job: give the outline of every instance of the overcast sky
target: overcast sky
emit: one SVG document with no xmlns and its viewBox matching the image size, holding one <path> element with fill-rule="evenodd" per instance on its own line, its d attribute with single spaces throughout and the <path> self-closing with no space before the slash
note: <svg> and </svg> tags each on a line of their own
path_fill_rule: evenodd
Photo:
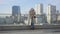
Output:
<svg viewBox="0 0 60 34">
<path fill-rule="evenodd" d="M 33 7 L 34 9 L 35 5 L 36 4 L 42 3 L 44 6 L 44 12 L 46 12 L 46 8 L 48 4 L 56 5 L 58 11 L 59 9 L 60 11 L 60 0 L 0 0 L 0 13 L 7 13 L 11 14 L 12 12 L 12 6 L 16 5 L 20 6 L 20 9 L 21 13 L 25 14 L 28 13 L 29 9 Z"/>
</svg>

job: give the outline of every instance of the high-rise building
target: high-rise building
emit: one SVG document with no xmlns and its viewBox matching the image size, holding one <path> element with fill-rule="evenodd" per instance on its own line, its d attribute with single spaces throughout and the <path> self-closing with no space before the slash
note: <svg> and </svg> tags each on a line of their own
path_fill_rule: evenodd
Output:
<svg viewBox="0 0 60 34">
<path fill-rule="evenodd" d="M 50 24 L 55 22 L 56 20 L 56 6 L 49 4 L 48 3 L 47 9 L 47 13 L 46 11 L 47 17 L 47 22 Z"/>
<path fill-rule="evenodd" d="M 12 9 L 12 16 L 20 15 L 20 6 L 13 6 Z"/>
<path fill-rule="evenodd" d="M 36 19 L 36 24 L 46 23 L 45 22 L 45 14 L 43 12 L 43 4 L 36 4 L 35 7 Z"/>
<path fill-rule="evenodd" d="M 38 14 L 40 14 L 38 15 L 43 14 L 43 4 L 36 4 L 35 7 L 36 16 Z"/>
<path fill-rule="evenodd" d="M 12 16 L 16 17 L 15 18 L 15 22 L 20 22 L 21 17 L 20 6 L 13 6 L 12 9 Z"/>
</svg>

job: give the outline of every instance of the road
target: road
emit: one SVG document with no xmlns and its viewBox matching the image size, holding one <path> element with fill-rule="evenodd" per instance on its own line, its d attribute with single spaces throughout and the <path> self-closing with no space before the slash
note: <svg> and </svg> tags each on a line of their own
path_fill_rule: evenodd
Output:
<svg viewBox="0 0 60 34">
<path fill-rule="evenodd" d="M 0 34 L 60 34 L 60 29 L 41 29 L 39 30 L 17 30 L 5 31 L 0 31 Z"/>
</svg>

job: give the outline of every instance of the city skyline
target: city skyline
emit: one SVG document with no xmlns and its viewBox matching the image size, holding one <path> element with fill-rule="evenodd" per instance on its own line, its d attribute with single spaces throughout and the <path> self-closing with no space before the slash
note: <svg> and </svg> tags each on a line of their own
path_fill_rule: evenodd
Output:
<svg viewBox="0 0 60 34">
<path fill-rule="evenodd" d="M 44 13 L 46 10 L 46 6 L 47 8 L 48 4 L 56 5 L 57 6 L 57 10 L 59 10 L 60 12 L 60 6 L 59 8 L 60 4 L 60 0 L 23 0 L 25 1 L 21 0 L 8 0 L 10 1 L 6 0 L 0 0 L 0 10 L 1 8 L 0 13 L 8 13 L 8 14 L 12 12 L 12 6 L 16 5 L 21 7 L 21 13 L 23 14 L 28 13 L 28 12 L 30 8 L 34 8 L 35 4 L 39 4 L 42 3 L 43 5 L 43 7 L 44 11 L 43 9 Z M 7 3 L 7 1 L 8 1 L 8 2 Z M 52 4 L 52 2 L 53 2 L 53 3 Z"/>
</svg>

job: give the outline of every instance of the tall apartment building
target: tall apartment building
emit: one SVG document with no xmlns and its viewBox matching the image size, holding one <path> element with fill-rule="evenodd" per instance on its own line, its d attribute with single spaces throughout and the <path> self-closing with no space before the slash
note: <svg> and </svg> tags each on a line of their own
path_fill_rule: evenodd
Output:
<svg viewBox="0 0 60 34">
<path fill-rule="evenodd" d="M 49 4 L 48 3 L 47 9 L 47 13 L 46 11 L 47 17 L 47 22 L 50 24 L 55 22 L 56 20 L 56 6 Z"/>
<path fill-rule="evenodd" d="M 43 14 L 43 4 L 36 4 L 35 7 L 36 16 L 38 14 L 39 15 Z"/>
</svg>

